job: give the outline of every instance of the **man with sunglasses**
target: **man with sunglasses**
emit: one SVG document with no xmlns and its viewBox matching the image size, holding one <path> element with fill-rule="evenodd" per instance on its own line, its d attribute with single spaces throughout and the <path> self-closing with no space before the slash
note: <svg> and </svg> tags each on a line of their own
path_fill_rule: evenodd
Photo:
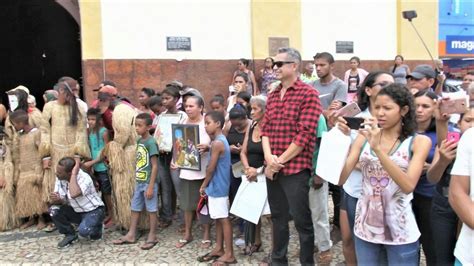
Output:
<svg viewBox="0 0 474 266">
<path fill-rule="evenodd" d="M 321 107 L 317 91 L 299 79 L 299 69 L 301 62 L 300 52 L 292 48 L 280 48 L 273 65 L 277 79 L 282 82 L 268 95 L 267 108 L 263 121 L 261 133 L 266 165 L 265 174 L 268 178 L 267 183 L 268 199 L 272 215 L 273 242 L 272 263 L 279 264 L 288 264 L 287 253 L 289 238 L 289 230 L 288 223 L 290 219 L 290 212 L 293 219 L 300 238 L 300 263 L 304 265 L 314 264 L 313 252 L 314 248 L 314 234 L 308 197 L 310 172 L 312 165 L 312 157 L 316 140 L 316 130 L 319 117 L 321 113 Z"/>
<path fill-rule="evenodd" d="M 437 77 L 435 70 L 429 65 L 423 64 L 415 67 L 411 74 L 407 76 L 407 80 L 408 80 L 407 84 L 408 90 L 409 88 L 414 95 L 419 91 L 423 91 L 432 90 L 432 87 L 435 81 L 436 75 Z"/>
</svg>

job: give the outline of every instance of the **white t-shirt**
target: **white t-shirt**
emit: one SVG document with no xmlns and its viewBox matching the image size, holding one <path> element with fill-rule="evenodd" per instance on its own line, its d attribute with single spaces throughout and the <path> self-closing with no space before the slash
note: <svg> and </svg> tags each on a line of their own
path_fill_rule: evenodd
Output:
<svg viewBox="0 0 474 266">
<path fill-rule="evenodd" d="M 352 197 L 356 198 L 360 198 L 362 194 L 362 174 L 360 170 L 354 169 L 343 186 L 344 191 Z M 366 118 L 372 117 L 371 116 L 370 112 L 368 107 L 367 109 L 355 116 L 357 117 Z M 358 130 L 351 130 L 351 135 L 352 143 L 357 138 L 358 134 Z"/>
<path fill-rule="evenodd" d="M 204 154 L 201 154 L 201 170 L 199 171 L 194 170 L 182 169 L 180 171 L 180 178 L 188 180 L 200 180 L 205 178 L 206 168 L 208 164 L 209 160 L 209 152 L 205 152 Z M 199 123 L 199 139 L 200 143 L 198 144 L 204 144 L 209 145 L 211 141 L 211 140 L 206 131 L 204 125 L 204 115 L 203 118 Z M 192 124 L 187 121 L 182 124 Z"/>
<path fill-rule="evenodd" d="M 469 128 L 462 136 L 458 144 L 456 159 L 451 171 L 451 175 L 464 176 L 470 176 L 470 197 L 473 202 L 474 200 L 474 153 L 473 149 L 474 137 L 474 128 Z M 464 265 L 474 265 L 474 230 L 470 228 L 465 224 L 463 224 L 454 252 L 455 257 Z"/>
</svg>

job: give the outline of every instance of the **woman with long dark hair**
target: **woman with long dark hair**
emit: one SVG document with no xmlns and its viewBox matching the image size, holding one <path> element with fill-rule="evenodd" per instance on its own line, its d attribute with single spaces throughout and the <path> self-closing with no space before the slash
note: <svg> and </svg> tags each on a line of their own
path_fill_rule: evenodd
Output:
<svg viewBox="0 0 474 266">
<path fill-rule="evenodd" d="M 380 265 L 381 252 L 386 252 L 387 264 L 419 265 L 419 232 L 411 205 L 414 190 L 423 170 L 424 163 L 432 143 L 428 137 L 421 135 L 415 135 L 416 129 L 416 122 L 413 98 L 409 91 L 401 85 L 393 84 L 380 90 L 374 102 L 375 117 L 370 117 L 361 125 L 365 128 L 359 130 L 359 135 L 353 143 L 340 177 L 340 181 L 342 185 L 358 163 L 362 173 L 363 192 L 357 204 L 354 232 L 355 236 L 355 246 L 358 263 L 362 265 Z M 350 130 L 343 118 L 339 118 L 339 127 L 345 134 L 350 135 Z"/>
<path fill-rule="evenodd" d="M 58 99 L 47 103 L 43 109 L 43 113 L 41 129 L 41 142 L 39 150 L 43 160 L 43 167 L 50 171 L 45 171 L 45 175 L 43 185 L 43 191 L 45 199 L 49 200 L 50 193 L 53 192 L 55 180 L 55 169 L 60 159 L 66 156 L 73 156 L 78 159 L 82 157 L 86 158 L 90 158 L 90 151 L 88 143 L 86 125 L 86 116 L 85 111 L 79 108 L 73 90 L 69 81 L 58 82 L 56 86 L 58 93 Z"/>
</svg>

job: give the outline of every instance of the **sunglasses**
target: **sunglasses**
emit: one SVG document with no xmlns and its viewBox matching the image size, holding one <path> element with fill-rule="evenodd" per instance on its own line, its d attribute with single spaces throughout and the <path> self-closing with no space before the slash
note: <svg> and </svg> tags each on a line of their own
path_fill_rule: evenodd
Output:
<svg viewBox="0 0 474 266">
<path fill-rule="evenodd" d="M 376 86 L 380 86 L 382 88 L 388 87 L 390 85 L 394 83 L 390 82 L 379 82 L 381 83 L 376 83 L 372 85 L 372 88 Z"/>
<path fill-rule="evenodd" d="M 277 68 L 281 68 L 283 65 L 287 64 L 296 63 L 293 61 L 277 61 L 273 63 L 272 67 L 274 68 L 276 66 Z"/>
</svg>

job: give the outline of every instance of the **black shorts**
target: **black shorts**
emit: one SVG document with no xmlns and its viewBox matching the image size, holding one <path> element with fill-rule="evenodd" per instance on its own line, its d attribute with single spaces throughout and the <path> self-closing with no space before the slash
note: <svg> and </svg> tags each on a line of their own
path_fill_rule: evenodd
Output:
<svg viewBox="0 0 474 266">
<path fill-rule="evenodd" d="M 95 176 L 98 182 L 99 182 L 100 190 L 103 194 L 107 195 L 111 195 L 112 190 L 111 185 L 110 179 L 107 171 L 103 171 L 101 172 L 95 172 Z"/>
</svg>

